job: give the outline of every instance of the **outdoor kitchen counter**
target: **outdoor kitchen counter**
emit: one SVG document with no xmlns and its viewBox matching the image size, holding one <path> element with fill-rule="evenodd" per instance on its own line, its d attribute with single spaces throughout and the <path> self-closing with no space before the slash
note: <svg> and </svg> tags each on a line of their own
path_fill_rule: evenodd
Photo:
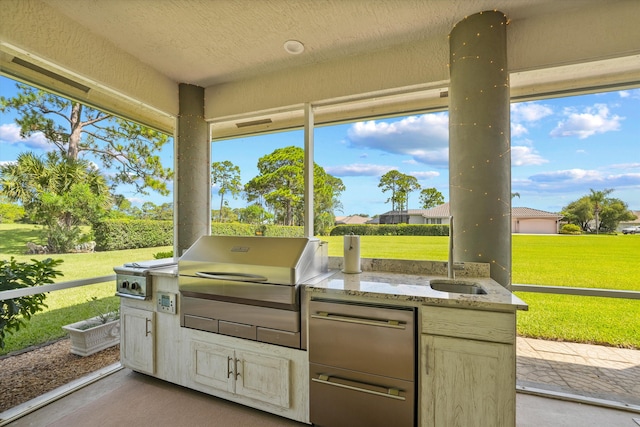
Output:
<svg viewBox="0 0 640 427">
<path fill-rule="evenodd" d="M 434 305 L 463 308 L 495 310 L 528 310 L 528 305 L 489 277 L 474 277 L 470 274 L 485 274 L 481 265 L 467 264 L 468 268 L 464 275 L 456 272 L 460 277 L 456 281 L 480 285 L 488 294 L 483 295 L 457 294 L 437 291 L 430 288 L 429 284 L 430 280 L 448 280 L 446 276 L 430 273 L 422 275 L 414 274 L 410 266 L 403 265 L 407 261 L 397 260 L 384 260 L 393 264 L 390 269 L 401 268 L 411 271 L 412 274 L 400 273 L 392 271 L 364 271 L 358 274 L 346 274 L 338 270 L 334 270 L 309 283 L 305 283 L 306 292 L 315 296 L 323 294 L 336 298 L 376 300 L 383 304 L 395 301 L 394 305 L 412 303 L 409 305 Z M 178 266 L 152 269 L 149 275 L 159 277 L 178 277 Z M 437 262 L 420 262 L 419 268 L 429 267 L 429 264 L 440 264 Z M 381 260 L 363 261 L 364 268 Z"/>
<path fill-rule="evenodd" d="M 173 277 L 177 278 L 178 276 L 178 269 L 177 265 L 169 267 L 159 268 L 158 268 L 150 270 L 149 274 L 152 276 L 163 277 Z"/>
<path fill-rule="evenodd" d="M 454 280 L 457 282 L 477 284 L 488 293 L 479 295 L 442 292 L 433 289 L 428 285 L 431 280 L 448 280 L 446 276 L 405 274 L 392 272 L 366 271 L 359 274 L 348 274 L 337 271 L 331 275 L 315 282 L 305 284 L 306 292 L 313 297 L 321 295 L 332 298 L 374 300 L 383 303 L 414 305 L 430 305 L 461 308 L 496 310 L 503 311 L 524 310 L 528 308 L 527 304 L 490 278 L 486 277 L 466 277 Z"/>
</svg>

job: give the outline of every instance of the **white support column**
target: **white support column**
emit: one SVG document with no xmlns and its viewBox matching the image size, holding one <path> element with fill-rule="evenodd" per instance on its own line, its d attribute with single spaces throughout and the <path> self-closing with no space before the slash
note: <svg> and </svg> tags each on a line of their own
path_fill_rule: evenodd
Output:
<svg viewBox="0 0 640 427">
<path fill-rule="evenodd" d="M 314 119 L 313 108 L 310 103 L 305 103 L 304 108 L 305 115 L 304 136 L 304 209 L 304 237 L 314 237 L 314 138 Z"/>
<path fill-rule="evenodd" d="M 204 88 L 187 84 L 179 84 L 179 112 L 176 129 L 175 145 L 174 210 L 174 256 L 178 257 L 196 241 L 200 236 L 211 234 L 211 182 L 210 148 L 209 125 L 204 119 Z"/>
<path fill-rule="evenodd" d="M 469 261 L 490 263 L 490 276 L 507 289 L 511 287 L 511 168 L 510 135 L 510 94 L 507 61 L 506 15 L 497 11 L 487 11 L 468 16 L 454 27 L 450 34 L 449 155 L 450 210 L 456 224 L 453 237 L 455 261 Z"/>
</svg>

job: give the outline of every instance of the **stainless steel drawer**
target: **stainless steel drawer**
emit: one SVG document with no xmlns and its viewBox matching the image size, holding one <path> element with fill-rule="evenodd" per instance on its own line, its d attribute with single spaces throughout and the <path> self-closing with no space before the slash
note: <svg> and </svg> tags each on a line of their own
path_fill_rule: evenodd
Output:
<svg viewBox="0 0 640 427">
<path fill-rule="evenodd" d="M 257 329 L 257 341 L 263 342 L 290 347 L 299 348 L 300 346 L 300 333 L 298 332 L 295 333 L 259 327 Z"/>
<path fill-rule="evenodd" d="M 309 358 L 310 362 L 410 381 L 414 381 L 416 344 L 415 329 L 415 310 L 411 308 L 402 308 L 365 305 L 347 303 L 312 300 L 309 306 Z"/>
<path fill-rule="evenodd" d="M 320 427 L 414 427 L 415 413 L 415 386 L 412 382 L 351 371 L 310 363 L 310 419 L 313 425 Z"/>
<path fill-rule="evenodd" d="M 198 316 L 184 315 L 182 319 L 184 327 L 206 331 L 217 333 L 218 331 L 218 320 Z"/>
<path fill-rule="evenodd" d="M 237 323 L 220 320 L 218 323 L 219 325 L 219 333 L 223 334 L 252 340 L 256 340 L 257 336 L 256 327 L 252 325 L 248 325 Z"/>
</svg>

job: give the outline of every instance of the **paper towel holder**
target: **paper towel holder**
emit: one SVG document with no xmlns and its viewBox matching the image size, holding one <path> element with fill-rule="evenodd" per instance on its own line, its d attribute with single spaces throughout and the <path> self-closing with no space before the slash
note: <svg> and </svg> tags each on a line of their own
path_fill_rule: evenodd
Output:
<svg viewBox="0 0 640 427">
<path fill-rule="evenodd" d="M 361 268 L 360 253 L 360 238 L 352 233 L 344 236 L 344 246 L 343 267 L 342 272 L 346 274 L 358 274 L 362 272 Z"/>
</svg>

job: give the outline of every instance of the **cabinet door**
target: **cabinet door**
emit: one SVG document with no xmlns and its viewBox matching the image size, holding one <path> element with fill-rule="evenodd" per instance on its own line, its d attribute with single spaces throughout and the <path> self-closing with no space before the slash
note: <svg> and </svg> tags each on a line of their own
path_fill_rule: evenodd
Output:
<svg viewBox="0 0 640 427">
<path fill-rule="evenodd" d="M 207 386 L 220 390 L 234 392 L 235 374 L 235 367 L 238 363 L 235 358 L 233 349 L 223 346 L 196 341 L 192 341 L 192 355 L 191 374 L 194 381 Z"/>
<path fill-rule="evenodd" d="M 155 370 L 155 354 L 154 349 L 155 333 L 154 329 L 155 321 L 155 312 L 129 307 L 122 305 L 121 310 L 121 362 L 124 366 L 137 371 L 153 375 Z"/>
<path fill-rule="evenodd" d="M 290 363 L 289 359 L 277 357 L 268 356 L 261 354 L 245 351 L 236 351 L 236 393 L 253 399 L 276 405 L 285 408 L 290 408 Z"/>
<path fill-rule="evenodd" d="M 515 365 L 512 345 L 428 335 L 422 335 L 421 340 L 422 354 L 421 417 L 423 426 L 473 427 L 498 426 L 510 427 L 515 425 Z"/>
</svg>

